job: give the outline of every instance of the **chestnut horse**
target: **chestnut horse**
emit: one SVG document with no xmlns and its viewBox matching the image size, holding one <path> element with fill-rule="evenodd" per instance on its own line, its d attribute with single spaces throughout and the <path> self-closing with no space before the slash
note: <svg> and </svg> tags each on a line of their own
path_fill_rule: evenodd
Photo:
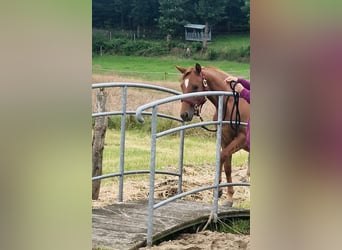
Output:
<svg viewBox="0 0 342 250">
<path fill-rule="evenodd" d="M 229 75 L 221 70 L 211 67 L 201 67 L 201 65 L 197 63 L 194 68 L 185 68 L 178 66 L 175 67 L 183 74 L 182 79 L 181 87 L 183 94 L 188 93 L 204 91 L 225 91 L 232 92 L 231 86 L 224 81 Z M 220 160 L 221 164 L 221 172 L 222 174 L 223 164 L 228 184 L 232 182 L 231 171 L 231 166 L 232 154 L 242 149 L 247 150 L 246 135 L 246 126 L 239 126 L 237 132 L 229 125 L 224 125 L 222 128 L 222 136 Z M 205 97 L 195 97 L 182 100 L 181 111 L 180 115 L 183 121 L 191 121 L 194 115 L 199 115 L 200 110 L 206 99 Z M 235 122 L 236 114 L 236 109 L 233 109 L 234 97 L 230 96 L 225 96 L 223 110 L 223 120 L 228 121 L 232 118 Z M 239 98 L 239 102 L 240 122 L 247 122 L 250 114 L 250 106 L 243 98 Z M 224 205 L 228 206 L 232 206 L 233 202 L 233 197 L 234 189 L 232 186 L 227 188 L 228 194 L 228 198 Z M 207 97 L 216 108 L 216 112 L 212 120 L 217 120 L 218 104 L 218 96 L 209 96 Z M 222 195 L 222 191 L 220 189 L 220 196 Z M 222 178 L 220 173 L 220 183 Z"/>
</svg>

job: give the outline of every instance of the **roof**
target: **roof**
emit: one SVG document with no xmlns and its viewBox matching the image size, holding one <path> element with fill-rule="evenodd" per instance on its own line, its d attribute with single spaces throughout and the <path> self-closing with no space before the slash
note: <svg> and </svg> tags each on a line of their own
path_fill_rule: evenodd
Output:
<svg viewBox="0 0 342 250">
<path fill-rule="evenodd" d="M 185 28 L 189 28 L 200 29 L 204 29 L 205 27 L 205 25 L 199 24 L 188 24 L 184 25 Z"/>
</svg>

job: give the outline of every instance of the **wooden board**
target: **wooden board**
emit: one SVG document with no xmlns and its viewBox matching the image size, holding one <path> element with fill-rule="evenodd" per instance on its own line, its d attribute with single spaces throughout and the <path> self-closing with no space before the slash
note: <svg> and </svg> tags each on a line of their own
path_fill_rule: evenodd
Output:
<svg viewBox="0 0 342 250">
<path fill-rule="evenodd" d="M 118 203 L 107 206 L 103 208 L 93 209 L 92 214 L 92 234 L 93 248 L 119 250 L 125 250 L 136 249 L 146 244 L 148 207 L 148 201 L 137 201 L 126 203 Z M 212 205 L 196 202 L 179 200 L 160 207 L 154 211 L 154 235 L 153 240 L 158 240 L 178 231 L 207 221 L 212 210 Z M 249 217 L 249 210 L 224 207 L 219 207 L 219 217 Z"/>
</svg>

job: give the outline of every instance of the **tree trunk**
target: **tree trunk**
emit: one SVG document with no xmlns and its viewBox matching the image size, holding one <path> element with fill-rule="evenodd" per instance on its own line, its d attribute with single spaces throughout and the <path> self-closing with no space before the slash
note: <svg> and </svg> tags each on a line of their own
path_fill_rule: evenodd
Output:
<svg viewBox="0 0 342 250">
<path fill-rule="evenodd" d="M 108 117 L 104 116 L 96 117 L 95 120 L 92 143 L 92 177 L 102 175 L 102 169 L 103 153 L 105 137 L 106 132 L 108 124 Z M 107 95 L 102 88 L 97 92 L 96 99 L 96 112 L 105 112 L 106 97 Z M 99 197 L 100 190 L 101 180 L 97 180 L 92 182 L 92 199 L 96 201 Z"/>
<path fill-rule="evenodd" d="M 168 34 L 166 37 L 166 45 L 168 49 L 169 52 L 171 49 L 171 34 Z"/>
<path fill-rule="evenodd" d="M 206 53 L 205 52 L 207 48 L 208 32 L 209 32 L 208 21 L 206 21 L 205 23 L 204 38 L 203 36 L 202 47 L 202 53 Z"/>
<path fill-rule="evenodd" d="M 140 24 L 138 24 L 137 27 L 137 37 L 139 40 L 140 36 Z"/>
</svg>

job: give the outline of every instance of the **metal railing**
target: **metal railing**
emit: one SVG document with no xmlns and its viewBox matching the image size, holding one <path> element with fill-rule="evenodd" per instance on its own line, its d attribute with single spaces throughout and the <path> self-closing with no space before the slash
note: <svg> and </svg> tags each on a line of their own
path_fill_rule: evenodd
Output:
<svg viewBox="0 0 342 250">
<path fill-rule="evenodd" d="M 147 237 L 147 245 L 151 247 L 153 238 L 153 218 L 154 210 L 168 203 L 176 200 L 188 195 L 210 189 L 214 189 L 213 220 L 215 224 L 218 219 L 218 204 L 219 188 L 229 186 L 250 186 L 250 183 L 227 183 L 219 184 L 220 170 L 220 159 L 222 126 L 228 124 L 235 124 L 235 122 L 227 121 L 223 121 L 222 113 L 223 107 L 223 100 L 224 96 L 233 96 L 233 92 L 217 91 L 201 92 L 178 95 L 179 96 L 173 96 L 155 101 L 138 107 L 136 114 L 137 120 L 140 122 L 144 122 L 143 116 L 144 110 L 152 108 L 151 146 L 150 167 L 149 199 L 148 206 Z M 215 173 L 214 185 L 195 189 L 187 192 L 181 193 L 155 204 L 154 194 L 155 176 L 156 172 L 155 167 L 155 163 L 157 142 L 157 138 L 179 131 L 183 136 L 184 130 L 191 128 L 198 127 L 204 125 L 217 125 L 216 138 L 216 150 Z M 219 99 L 218 104 L 218 121 L 202 122 L 186 125 L 182 124 L 182 126 L 157 133 L 157 121 L 158 107 L 159 105 L 188 98 L 197 97 L 202 96 L 218 96 Z M 183 162 L 183 151 L 181 149 L 181 158 Z M 242 122 L 239 124 L 246 126 L 247 123 Z M 182 180 L 182 176 L 179 176 L 180 180 Z M 178 165 L 183 166 L 182 162 Z M 184 143 L 184 138 L 181 142 Z M 182 186 L 182 183 L 178 184 Z M 184 145 L 180 146 L 183 148 Z M 180 191 L 181 187 L 179 187 Z"/>
<path fill-rule="evenodd" d="M 111 83 L 100 83 L 92 84 L 92 89 L 103 88 L 109 88 L 118 87 L 122 88 L 121 107 L 121 111 L 114 111 L 93 113 L 92 117 L 119 115 L 121 116 L 120 153 L 119 172 L 115 172 L 93 177 L 91 181 L 115 177 L 119 177 L 119 188 L 118 201 L 123 202 L 123 196 L 124 176 L 136 174 L 150 174 L 149 187 L 148 215 L 147 228 L 147 245 L 151 247 L 153 236 L 153 218 L 154 210 L 164 205 L 188 195 L 211 189 L 214 189 L 213 218 L 217 223 L 218 215 L 218 196 L 220 187 L 233 186 L 249 186 L 249 183 L 227 183 L 219 184 L 221 139 L 222 126 L 234 123 L 229 121 L 223 121 L 222 113 L 224 96 L 233 96 L 232 92 L 217 91 L 205 92 L 201 92 L 186 94 L 170 89 L 154 85 L 138 83 L 109 82 Z M 217 125 L 216 140 L 216 149 L 215 176 L 214 185 L 203 187 L 185 192 L 182 192 L 184 137 L 184 130 L 207 125 Z M 151 145 L 150 166 L 150 170 L 139 170 L 125 171 L 125 138 L 126 116 L 135 114 L 138 122 L 144 122 L 143 116 L 147 115 L 152 117 L 151 132 Z M 218 96 L 219 100 L 218 115 L 217 121 L 211 121 L 194 123 L 186 125 L 180 118 L 165 114 L 158 113 L 158 106 L 164 104 L 184 99 L 199 96 Z M 180 136 L 178 172 L 159 171 L 155 169 L 156 150 L 157 144 L 157 139 L 163 136 L 178 132 Z M 160 91 L 172 94 L 173 96 L 158 100 L 138 107 L 137 110 L 126 110 L 127 104 L 127 91 L 128 87 L 150 89 Z M 178 177 L 178 194 L 155 204 L 154 195 L 155 174 L 173 175 Z M 163 131 L 157 133 L 157 118 L 159 117 L 174 120 L 180 122 L 181 126 Z M 246 126 L 248 124 L 241 121 L 240 125 Z M 152 108 L 152 112 L 145 112 L 145 110 Z"/>
<path fill-rule="evenodd" d="M 121 120 L 120 147 L 120 154 L 119 173 L 112 173 L 99 176 L 92 177 L 92 181 L 109 178 L 115 177 L 119 177 L 119 184 L 118 201 L 121 202 L 123 201 L 123 195 L 124 177 L 125 175 L 140 174 L 147 174 L 151 171 L 147 170 L 125 171 L 124 164 L 125 166 L 125 141 L 126 135 L 125 131 L 126 123 L 126 116 L 136 114 L 136 110 L 127 110 L 127 90 L 129 87 L 134 88 L 139 88 L 155 90 L 168 93 L 174 95 L 180 95 L 182 92 L 177 91 L 167 88 L 159 86 L 141 83 L 132 83 L 112 82 L 107 83 L 98 83 L 92 84 L 92 89 L 105 88 L 111 88 L 118 87 L 122 88 L 121 99 L 121 111 L 100 112 L 92 114 L 92 117 L 119 115 L 121 116 Z M 180 164 L 179 168 L 180 172 L 176 173 L 164 171 L 155 171 L 156 174 L 161 174 L 178 176 L 180 184 L 182 180 L 183 159 L 183 155 L 181 153 L 179 163 Z M 179 118 L 167 114 L 157 113 L 156 116 L 177 121 L 183 124 L 183 121 Z M 184 138 L 184 133 L 181 132 L 180 137 L 180 143 L 181 147 L 180 151 L 183 152 Z M 143 112 L 142 115 L 152 115 L 152 112 Z M 179 185 L 178 193 L 181 193 L 181 185 Z"/>
</svg>

